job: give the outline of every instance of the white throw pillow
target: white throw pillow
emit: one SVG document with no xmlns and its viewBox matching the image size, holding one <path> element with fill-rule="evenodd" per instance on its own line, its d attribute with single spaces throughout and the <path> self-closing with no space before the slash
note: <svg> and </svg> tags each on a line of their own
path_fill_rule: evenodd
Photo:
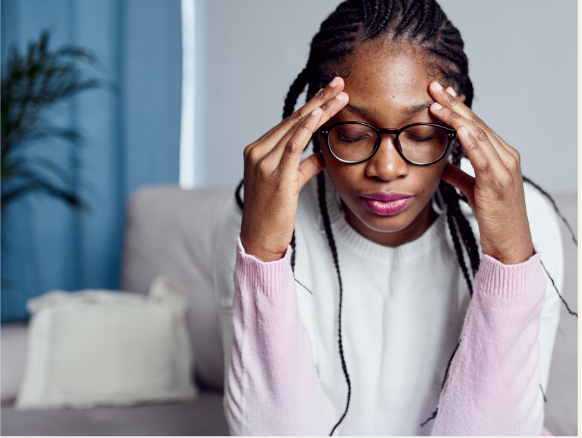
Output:
<svg viewBox="0 0 582 438">
<path fill-rule="evenodd" d="M 57 408 L 88 408 L 98 405 L 128 406 L 141 402 L 191 400 L 197 396 L 198 390 L 190 379 L 193 357 L 185 324 L 185 297 L 178 285 L 168 277 L 161 275 L 152 282 L 148 296 L 104 290 L 85 290 L 73 293 L 53 291 L 28 301 L 27 306 L 32 315 L 29 328 L 28 353 L 24 377 L 15 403 L 18 409 Z"/>
</svg>

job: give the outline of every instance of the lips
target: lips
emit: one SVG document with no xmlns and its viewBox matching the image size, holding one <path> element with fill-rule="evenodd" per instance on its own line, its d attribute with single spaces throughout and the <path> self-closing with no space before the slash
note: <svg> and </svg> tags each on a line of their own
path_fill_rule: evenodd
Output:
<svg viewBox="0 0 582 438">
<path fill-rule="evenodd" d="M 360 197 L 369 210 L 373 213 L 380 215 L 387 216 L 396 215 L 406 208 L 412 199 L 412 197 L 410 196 L 398 194 L 391 194 L 376 193 Z"/>
</svg>

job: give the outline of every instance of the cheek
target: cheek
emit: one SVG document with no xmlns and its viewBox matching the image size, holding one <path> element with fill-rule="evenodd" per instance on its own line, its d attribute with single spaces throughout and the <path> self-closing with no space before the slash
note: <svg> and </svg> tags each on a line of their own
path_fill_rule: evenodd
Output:
<svg viewBox="0 0 582 438">
<path fill-rule="evenodd" d="M 360 166 L 354 165 L 347 165 L 336 160 L 329 151 L 323 139 L 319 138 L 319 145 L 326 167 L 328 173 L 337 190 L 339 191 L 339 187 L 335 184 L 338 183 L 344 185 L 349 185 L 352 178 L 357 174 L 354 170 Z"/>
<path fill-rule="evenodd" d="M 335 190 L 338 194 L 348 205 L 350 209 L 359 207 L 353 204 L 354 190 L 366 186 L 365 167 L 365 163 L 348 165 L 340 162 L 333 157 L 326 148 L 321 150 L 324 159 L 326 164 L 326 170 L 329 176 Z"/>
<path fill-rule="evenodd" d="M 408 175 L 413 177 L 417 182 L 417 186 L 419 190 L 419 194 L 424 198 L 431 198 L 436 191 L 441 181 L 441 177 L 444 169 L 444 163 L 438 163 L 434 165 L 425 167 L 417 167 Z"/>
<path fill-rule="evenodd" d="M 350 165 L 342 163 L 337 160 L 326 150 L 321 150 L 326 164 L 326 169 L 335 188 L 341 196 L 347 194 L 351 188 L 357 187 L 361 185 L 361 181 L 365 178 L 364 173 L 363 165 L 351 164 Z"/>
</svg>

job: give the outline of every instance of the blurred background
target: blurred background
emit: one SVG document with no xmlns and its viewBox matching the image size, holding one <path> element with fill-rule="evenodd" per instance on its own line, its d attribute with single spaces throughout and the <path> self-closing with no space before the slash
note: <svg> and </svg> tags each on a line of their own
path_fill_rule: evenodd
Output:
<svg viewBox="0 0 582 438">
<path fill-rule="evenodd" d="M 2 335 L 2 424 L 7 435 L 226 435 L 228 430 L 222 407 L 223 355 L 211 266 L 217 217 L 243 175 L 242 149 L 280 121 L 287 89 L 306 63 L 312 35 L 340 0 L 1 0 L 2 122 L 1 309 Z M 185 318 L 197 365 L 190 364 L 193 380 L 202 390 L 197 400 L 184 404 L 137 405 L 131 408 L 98 407 L 93 409 L 23 412 L 13 407 L 27 363 L 28 319 L 27 300 L 51 290 L 120 289 L 145 294 L 154 277 L 160 273 L 173 275 L 187 292 L 188 310 Z M 486 1 L 438 0 L 447 15 L 462 32 L 475 92 L 474 111 L 522 155 L 522 172 L 553 195 L 575 229 L 577 224 L 578 162 L 578 91 L 577 0 L 490 0 Z M 577 320 L 562 307 L 547 394 L 546 425 L 557 435 L 577 435 Z M 566 261 L 565 297 L 573 311 L 577 309 L 577 250 L 565 226 L 561 225 Z M 89 368 L 104 366 L 90 357 L 85 378 L 94 379 Z M 44 350 L 58 353 L 58 348 L 42 346 Z M 120 358 L 102 358 L 117 363 Z"/>
<path fill-rule="evenodd" d="M 38 40 L 43 29 L 50 32 L 49 50 L 71 45 L 88 49 L 99 62 L 85 73 L 102 81 L 104 85 L 81 92 L 51 108 L 44 117 L 55 126 L 76 130 L 84 137 L 80 147 L 58 138 L 42 139 L 42 143 L 27 148 L 26 154 L 53 161 L 65 169 L 72 182 L 71 191 L 85 201 L 85 208 L 79 211 L 41 190 L 19 197 L 2 209 L 2 322 L 26 318 L 25 300 L 51 289 L 118 288 L 125 203 L 139 186 L 156 183 L 181 183 L 184 187 L 234 186 L 242 176 L 242 149 L 280 121 L 286 90 L 306 62 L 310 40 L 321 22 L 333 9 L 338 1 L 200 0 L 183 2 L 174 0 L 1 0 L 1 39 L 3 76 L 11 44 L 25 54 L 29 43 Z M 475 88 L 474 111 L 523 155 L 523 173 L 552 193 L 577 192 L 577 1 L 548 2 L 541 0 L 491 0 L 484 2 L 441 0 L 442 7 L 462 33 L 470 61 L 470 72 Z M 48 171 L 46 180 L 60 178 Z"/>
</svg>

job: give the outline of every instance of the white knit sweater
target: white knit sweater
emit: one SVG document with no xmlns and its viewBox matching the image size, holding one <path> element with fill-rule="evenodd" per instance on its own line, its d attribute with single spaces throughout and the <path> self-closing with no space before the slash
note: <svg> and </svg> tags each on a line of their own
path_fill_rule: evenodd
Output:
<svg viewBox="0 0 582 438">
<path fill-rule="evenodd" d="M 352 388 L 352 399 L 348 415 L 342 425 L 342 434 L 367 435 L 390 433 L 396 435 L 429 435 L 433 425 L 419 426 L 436 408 L 447 363 L 457 343 L 470 299 L 469 291 L 460 269 L 444 215 L 440 216 L 420 238 L 396 248 L 386 247 L 367 240 L 356 232 L 346 221 L 330 181 L 326 174 L 327 205 L 337 246 L 344 291 L 342 318 L 343 347 Z M 300 195 L 296 224 L 296 262 L 297 300 L 302 321 L 311 339 L 315 364 L 322 386 L 338 412 L 344 412 L 347 390 L 338 350 L 338 282 L 318 206 L 315 178 L 305 186 Z M 228 369 L 233 336 L 232 313 L 233 275 L 242 214 L 233 198 L 226 207 L 220 223 L 214 263 L 215 284 L 225 347 L 225 368 Z M 556 216 L 549 204 L 535 188 L 525 185 L 526 203 L 534 244 L 559 289 L 563 282 L 563 260 L 560 234 Z M 560 308 L 559 298 L 549 280 L 539 337 L 541 351 L 540 362 L 541 382 L 545 391 Z M 462 206 L 479 242 L 477 223 L 468 206 Z M 350 418 L 357 418 L 357 428 L 350 429 Z"/>
</svg>

